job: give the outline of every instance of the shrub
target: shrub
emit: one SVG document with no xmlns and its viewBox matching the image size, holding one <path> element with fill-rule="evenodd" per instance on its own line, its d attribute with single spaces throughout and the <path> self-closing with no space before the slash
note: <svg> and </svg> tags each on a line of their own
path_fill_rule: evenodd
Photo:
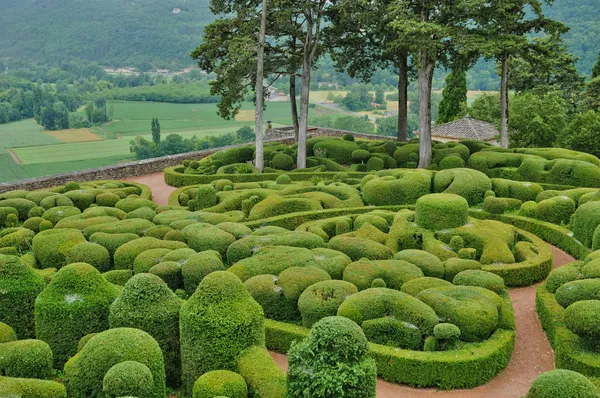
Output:
<svg viewBox="0 0 600 398">
<path fill-rule="evenodd" d="M 162 262 L 165 255 L 171 252 L 171 249 L 163 248 L 158 248 L 156 249 L 151 249 L 144 251 L 137 256 L 133 262 L 133 268 L 134 274 L 145 273 L 149 272 L 152 267 Z"/>
<path fill-rule="evenodd" d="M 405 323 L 390 317 L 386 317 L 368 320 L 362 323 L 362 328 L 366 337 L 371 342 L 384 345 L 403 349 L 414 350 L 420 350 L 423 345 L 423 337 L 421 331 Z"/>
<path fill-rule="evenodd" d="M 117 249 L 114 254 L 114 263 L 115 269 L 132 269 L 133 267 L 134 261 L 138 255 L 149 249 L 161 248 L 173 250 L 188 247 L 185 243 L 174 241 L 169 241 L 161 240 L 149 237 L 144 237 L 126 242 Z"/>
<path fill-rule="evenodd" d="M 444 157 L 440 162 L 439 165 L 440 170 L 450 169 L 457 168 L 464 168 L 465 164 L 465 162 L 459 155 L 455 154 Z"/>
<path fill-rule="evenodd" d="M 234 236 L 229 233 L 224 231 L 213 225 L 205 223 L 195 223 L 186 227 L 181 231 L 185 234 L 189 247 L 199 252 L 207 250 L 217 250 L 222 256 L 226 255 L 227 247 L 236 240 Z"/>
<path fill-rule="evenodd" d="M 353 151 L 351 155 L 351 156 L 353 163 L 359 163 L 357 164 L 365 163 L 368 161 L 371 156 L 371 154 L 368 150 L 358 149 L 354 151 Z"/>
<path fill-rule="evenodd" d="M 0 344 L 17 340 L 17 336 L 13 328 L 7 324 L 2 322 L 0 322 Z"/>
<path fill-rule="evenodd" d="M 566 196 L 557 196 L 542 201 L 537 204 L 536 211 L 536 216 L 538 219 L 560 225 L 561 224 L 568 224 L 573 213 L 575 213 L 576 205 L 572 199 Z"/>
<path fill-rule="evenodd" d="M 103 273 L 103 275 L 107 281 L 115 285 L 124 286 L 127 281 L 132 278 L 133 274 L 132 270 L 114 270 Z"/>
<path fill-rule="evenodd" d="M 128 219 L 142 219 L 150 221 L 152 221 L 155 216 L 156 216 L 156 212 L 150 208 L 148 207 L 142 207 L 127 213 L 127 214 L 125 218 Z"/>
<path fill-rule="evenodd" d="M 483 210 L 492 214 L 502 214 L 505 212 L 514 210 L 519 209 L 522 203 L 518 199 L 504 198 L 500 198 L 491 196 L 487 196 L 484 200 Z"/>
<path fill-rule="evenodd" d="M 352 154 L 355 150 L 359 149 L 358 145 L 354 142 L 337 139 L 329 139 L 316 143 L 313 147 L 313 152 L 316 153 L 316 151 L 325 151 L 327 158 L 330 158 L 337 162 L 341 164 L 349 164 L 352 158 Z"/>
<path fill-rule="evenodd" d="M 544 398 L 567 397 L 590 398 L 596 398 L 600 397 L 598 390 L 594 384 L 586 377 L 574 371 L 563 369 L 557 369 L 543 373 L 535 378 L 525 398 Z"/>
<path fill-rule="evenodd" d="M 249 396 L 271 398 L 282 398 L 287 396 L 286 378 L 285 374 L 272 359 L 269 353 L 265 348 L 257 346 L 252 346 L 241 353 L 237 361 L 237 367 L 239 372 L 245 380 L 248 386 Z"/>
<path fill-rule="evenodd" d="M 0 200 L 0 208 L 8 207 L 13 208 L 17 211 L 19 219 L 26 220 L 28 216 L 29 211 L 38 205 L 34 202 L 23 198 L 15 198 L 11 199 Z"/>
<path fill-rule="evenodd" d="M 216 189 L 211 185 L 202 185 L 198 187 L 196 192 L 195 199 L 188 202 L 188 206 L 190 211 L 195 211 L 200 210 L 211 207 L 216 205 L 217 203 Z"/>
<path fill-rule="evenodd" d="M 38 206 L 31 208 L 28 213 L 28 218 L 38 217 L 42 217 L 45 211 L 47 210 L 42 207 Z"/>
<path fill-rule="evenodd" d="M 39 206 L 40 206 L 48 210 L 55 207 L 73 207 L 74 205 L 73 201 L 67 197 L 63 195 L 53 195 L 44 198 L 39 202 Z"/>
<path fill-rule="evenodd" d="M 131 197 L 122 199 L 114 205 L 116 208 L 128 213 L 143 207 L 148 207 L 153 210 L 154 210 L 159 206 L 150 200 L 146 199 Z"/>
<path fill-rule="evenodd" d="M 412 324 L 424 334 L 431 333 L 434 325 L 438 323 L 438 318 L 435 313 L 429 306 L 409 295 L 398 291 L 386 288 L 371 288 L 360 292 L 351 296 L 344 301 L 338 309 L 337 315 L 346 317 L 351 319 L 361 326 L 364 321 L 378 318 L 389 317 Z"/>
<path fill-rule="evenodd" d="M 281 174 L 283 175 L 279 175 L 276 180 L 276 183 L 280 185 L 286 185 L 291 183 L 291 180 L 289 176 L 285 174 Z"/>
<path fill-rule="evenodd" d="M 52 352 L 48 344 L 40 340 L 21 340 L 3 343 L 0 343 L 0 351 L 3 355 L 0 355 L 0 374 L 4 376 L 15 377 L 46 379 L 52 374 Z"/>
<path fill-rule="evenodd" d="M 470 205 L 475 205 L 481 203 L 485 197 L 485 192 L 492 189 L 492 184 L 489 178 L 484 174 L 476 170 L 470 169 L 463 168 L 455 169 L 443 170 L 435 173 L 433 188 L 433 192 L 440 193 L 455 194 L 461 196 L 467 200 Z"/>
<path fill-rule="evenodd" d="M 44 289 L 45 285 L 44 278 L 22 262 L 15 256 L 0 255 L 0 290 L 2 293 L 0 296 L 0 321 L 8 325 L 14 329 L 19 338 L 32 338 L 35 334 L 34 311 L 34 304 L 37 296 Z"/>
<path fill-rule="evenodd" d="M 182 306 L 180 314 L 180 323 L 183 382 L 184 393 L 190 395 L 195 381 L 201 375 L 212 370 L 234 370 L 240 354 L 247 348 L 255 345 L 264 346 L 264 317 L 262 309 L 254 300 L 237 277 L 229 272 L 219 271 L 210 274 L 204 278 L 192 296 Z"/>
<path fill-rule="evenodd" d="M 223 370 L 214 370 L 206 373 L 198 378 L 194 385 L 193 392 L 193 398 L 211 398 L 219 396 L 224 396 L 232 398 L 248 398 L 248 389 L 244 378 L 240 375 L 231 371 Z"/>
<path fill-rule="evenodd" d="M 434 230 L 450 229 L 459 227 L 467 223 L 469 204 L 465 198 L 452 194 L 431 194 L 419 198 L 416 203 L 415 218 L 417 224 L 422 227 L 427 229 Z"/>
<path fill-rule="evenodd" d="M 174 291 L 183 288 L 182 267 L 179 263 L 171 261 L 165 261 L 153 266 L 148 272 L 157 276 L 161 278 L 168 286 L 168 287 Z"/>
<path fill-rule="evenodd" d="M 43 213 L 42 218 L 46 219 L 54 224 L 58 223 L 61 219 L 77 215 L 82 213 L 78 208 L 74 207 L 66 206 L 60 206 L 58 207 L 54 207 L 47 210 Z"/>
<path fill-rule="evenodd" d="M 106 248 L 98 244 L 86 242 L 85 243 L 81 243 L 74 246 L 69 250 L 66 256 L 66 264 L 85 262 L 93 266 L 101 272 L 105 272 L 111 269 L 111 261 L 110 254 Z"/>
<path fill-rule="evenodd" d="M 452 286 L 452 283 L 442 279 L 431 277 L 421 277 L 409 281 L 402 285 L 401 291 L 410 295 L 415 296 L 422 291 L 427 289 L 448 286 Z"/>
<path fill-rule="evenodd" d="M 139 274 L 130 279 L 125 285 L 121 293 L 110 306 L 109 323 L 111 328 L 128 327 L 143 330 L 152 336 L 160 346 L 163 353 L 168 383 L 172 386 L 177 386 L 180 378 L 179 321 L 179 312 L 181 305 L 180 301 L 161 279 L 154 275 L 148 274 Z"/>
<path fill-rule="evenodd" d="M 114 193 L 108 192 L 104 193 L 102 193 L 96 196 L 96 202 L 99 206 L 103 206 L 114 207 L 121 200 L 120 196 Z"/>
<path fill-rule="evenodd" d="M 61 384 L 53 381 L 24 378 L 16 378 L 0 376 L 0 396 L 7 397 L 38 398 L 67 398 L 65 387 Z"/>
<path fill-rule="evenodd" d="M 43 218 L 39 217 L 31 217 L 23 223 L 23 228 L 25 228 L 29 229 L 34 232 L 37 233 L 40 231 L 40 227 L 41 223 L 45 221 Z"/>
<path fill-rule="evenodd" d="M 74 206 L 78 208 L 82 211 L 90 207 L 95 202 L 95 198 L 97 191 L 87 190 L 84 189 L 80 190 L 74 190 L 66 192 L 63 195 L 68 198 L 72 201 Z"/>
<path fill-rule="evenodd" d="M 8 226 L 7 224 L 7 220 L 8 216 L 12 215 L 18 217 L 18 212 L 16 211 L 18 210 L 13 207 L 0 207 L 0 227 Z"/>
<path fill-rule="evenodd" d="M 311 330 L 306 340 L 293 344 L 288 353 L 289 368 L 288 373 L 288 396 L 335 397 L 375 397 L 377 374 L 375 361 L 368 356 L 368 343 L 360 327 L 350 320 L 339 317 L 326 317 L 315 324 Z"/>
<path fill-rule="evenodd" d="M 164 239 L 165 235 L 169 232 L 173 231 L 173 228 L 170 227 L 165 225 L 159 225 L 150 228 L 144 232 L 144 237 L 153 237 L 159 239 Z"/>
<path fill-rule="evenodd" d="M 8 248 L 11 250 L 5 254 L 14 254 L 23 253 L 30 250 L 32 240 L 35 234 L 34 232 L 26 228 L 8 228 L 0 231 L 0 248 Z"/>
<path fill-rule="evenodd" d="M 83 398 L 106 397 L 102 390 L 104 377 L 114 365 L 127 361 L 135 361 L 143 364 L 150 369 L 154 382 L 150 393 L 143 396 L 150 398 L 164 398 L 166 394 L 164 364 L 160 347 L 150 335 L 141 330 L 129 328 L 108 329 L 91 338 L 79 352 L 69 360 L 65 366 L 65 373 L 64 382 L 69 398 Z"/>
<path fill-rule="evenodd" d="M 375 261 L 371 262 L 362 260 L 350 264 L 344 269 L 343 279 L 355 285 L 359 291 L 370 288 L 374 280 L 380 278 L 384 280 L 387 286 L 393 289 L 399 290 L 404 283 L 412 279 L 423 277 L 424 275 L 420 268 L 408 262 L 401 260 L 391 260 Z"/>
<path fill-rule="evenodd" d="M 464 286 L 475 286 L 485 288 L 494 292 L 499 293 L 505 289 L 505 286 L 503 278 L 490 272 L 479 270 L 466 270 L 458 273 L 453 279 L 453 284 Z"/>
<path fill-rule="evenodd" d="M 293 169 L 294 164 L 294 160 L 290 155 L 283 153 L 277 153 L 273 158 L 271 162 L 271 167 L 272 167 L 279 170 L 290 171 Z"/>
<path fill-rule="evenodd" d="M 600 332 L 600 320 L 598 317 L 598 311 L 600 311 L 600 300 L 595 299 L 593 300 L 586 300 L 578 301 L 568 306 L 564 313 L 564 323 L 567 328 L 597 348 L 600 344 L 599 342 Z"/>
<path fill-rule="evenodd" d="M 344 134 L 342 137 L 343 140 L 350 141 L 354 142 L 355 141 L 355 137 L 351 134 L 347 133 L 349 134 Z"/>
<path fill-rule="evenodd" d="M 106 330 L 109 326 L 108 322 L 109 306 L 117 296 L 117 290 L 91 265 L 83 263 L 76 263 L 65 266 L 57 273 L 49 284 L 39 295 L 35 303 L 35 314 L 36 336 L 49 344 L 54 354 L 55 367 L 60 368 L 73 355 L 77 352 L 77 342 L 87 334 Z"/>
<path fill-rule="evenodd" d="M 226 254 L 227 262 L 230 264 L 234 264 L 239 261 L 245 258 L 251 257 L 252 253 L 246 242 L 242 241 L 238 241 L 231 243 L 228 248 Z"/>
<path fill-rule="evenodd" d="M 384 260 L 392 258 L 393 252 L 390 248 L 380 243 L 368 239 L 345 236 L 336 236 L 329 241 L 327 245 L 329 249 L 340 251 L 350 257 L 354 261 L 364 258 L 375 260 Z"/>
<path fill-rule="evenodd" d="M 370 171 L 376 171 L 383 170 L 384 168 L 384 161 L 381 159 L 377 157 L 371 157 L 367 162 L 367 170 Z"/>
<path fill-rule="evenodd" d="M 106 374 L 103 380 L 103 391 L 107 394 L 118 397 L 132 396 L 145 397 L 152 393 L 153 386 L 154 382 L 152 373 L 146 365 L 136 361 L 123 361 L 111 367 Z"/>
<path fill-rule="evenodd" d="M 500 298 L 494 293 L 483 288 L 468 286 L 451 286 L 425 290 L 415 296 L 435 310 L 437 316 L 459 327 L 461 332 L 461 339 L 465 341 L 482 341 L 486 339 L 497 329 L 499 320 L 499 306 Z"/>
<path fill-rule="evenodd" d="M 32 246 L 32 250 L 41 268 L 60 268 L 66 265 L 66 257 L 71 249 L 78 244 L 87 242 L 79 230 L 71 229 L 53 229 L 38 233 L 33 239 Z"/>
<path fill-rule="evenodd" d="M 183 265 L 181 271 L 185 290 L 188 295 L 192 295 L 196 290 L 198 286 L 205 277 L 211 273 L 217 271 L 223 271 L 225 268 L 218 252 L 211 250 L 206 251 L 195 254 L 187 259 L 187 260 Z"/>
<path fill-rule="evenodd" d="M 113 234 L 102 232 L 96 232 L 89 237 L 89 242 L 99 244 L 107 249 L 112 259 L 112 257 L 117 249 L 124 244 L 128 242 L 139 238 L 139 236 L 135 234 L 131 233 L 117 233 Z"/>
<path fill-rule="evenodd" d="M 339 307 L 346 298 L 358 292 L 357 287 L 347 281 L 333 280 L 326 280 L 311 285 L 303 291 L 298 300 L 298 308 L 302 317 L 302 324 L 306 327 L 310 327 L 322 318 L 335 315 Z"/>
<path fill-rule="evenodd" d="M 423 250 L 407 249 L 408 250 L 403 250 L 395 254 L 393 258 L 397 260 L 402 260 L 410 263 L 420 268 L 424 275 L 429 277 L 442 278 L 444 275 L 444 266 L 440 260 L 434 255 Z"/>
<path fill-rule="evenodd" d="M 556 300 L 562 307 L 566 308 L 576 302 L 586 300 L 596 300 L 600 299 L 600 279 L 584 279 L 582 280 L 577 280 L 565 283 L 555 291 L 555 296 Z"/>
<path fill-rule="evenodd" d="M 522 204 L 519 211 L 519 214 L 525 217 L 535 218 L 537 215 L 537 203 L 534 201 L 527 201 Z"/>
<path fill-rule="evenodd" d="M 402 171 L 397 173 L 392 176 L 371 179 L 364 184 L 363 189 L 363 199 L 366 204 L 380 206 L 414 204 L 419 197 L 430 193 L 432 175 L 430 171 L 418 170 L 420 171 Z"/>
</svg>

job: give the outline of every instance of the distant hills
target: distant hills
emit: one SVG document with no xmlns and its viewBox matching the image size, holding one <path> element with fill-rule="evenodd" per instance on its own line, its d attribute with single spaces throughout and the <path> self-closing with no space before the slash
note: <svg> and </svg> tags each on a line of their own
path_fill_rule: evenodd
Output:
<svg viewBox="0 0 600 398">
<path fill-rule="evenodd" d="M 0 5 L 0 58 L 20 59 L 55 64 L 65 60 L 82 59 L 110 66 L 121 66 L 174 68 L 190 64 L 189 52 L 200 42 L 204 26 L 214 19 L 209 10 L 209 0 L 1 0 Z M 556 0 L 553 6 L 545 8 L 547 15 L 569 25 L 572 29 L 565 37 L 572 52 L 581 59 L 579 65 L 582 72 L 588 75 L 600 52 L 600 0 Z"/>
</svg>

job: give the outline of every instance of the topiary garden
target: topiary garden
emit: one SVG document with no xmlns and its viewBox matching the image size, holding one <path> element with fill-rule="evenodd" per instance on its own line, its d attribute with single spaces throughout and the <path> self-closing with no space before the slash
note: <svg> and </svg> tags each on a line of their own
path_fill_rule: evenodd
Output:
<svg viewBox="0 0 600 398">
<path fill-rule="evenodd" d="M 267 168 L 261 173 L 252 166 L 253 148 L 237 146 L 165 171 L 165 181 L 179 187 L 169 197 L 169 205 L 157 206 L 147 186 L 117 181 L 96 181 L 36 191 L 11 191 L 0 196 L 0 393 L 37 397 L 166 397 L 169 390 L 183 397 L 375 397 L 376 378 L 418 387 L 471 388 L 488 382 L 509 364 L 515 342 L 515 316 L 507 289 L 538 284 L 537 310 L 555 350 L 557 366 L 594 378 L 600 376 L 600 253 L 590 251 L 600 249 L 600 176 L 600 161 L 590 155 L 560 150 L 502 150 L 468 143 L 435 144 L 431 170 L 414 169 L 415 144 L 317 137 L 308 141 L 309 169 L 293 169 L 297 147 L 271 143 L 264 149 Z M 588 379 L 566 373 L 537 379 L 527 396 L 536 397 L 584 388 Z M 547 241 L 581 260 L 552 271 L 552 251 Z M 288 353 L 289 371 L 282 372 L 267 350 Z"/>
</svg>

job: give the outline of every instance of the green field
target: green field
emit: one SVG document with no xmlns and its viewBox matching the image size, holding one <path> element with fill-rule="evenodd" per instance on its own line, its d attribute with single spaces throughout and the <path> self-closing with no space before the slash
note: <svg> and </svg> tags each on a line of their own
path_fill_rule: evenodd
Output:
<svg viewBox="0 0 600 398">
<path fill-rule="evenodd" d="M 156 117 L 160 121 L 163 140 L 169 133 L 177 133 L 187 138 L 234 132 L 242 126 L 255 126 L 253 121 L 224 120 L 217 116 L 217 104 L 180 104 L 145 102 L 110 101 L 108 107 L 114 108 L 113 121 L 100 127 L 90 129 L 105 139 L 100 141 L 65 143 L 44 133 L 44 129 L 32 120 L 25 120 L 0 126 L 0 182 L 5 182 L 68 172 L 110 165 L 134 159 L 130 151 L 130 141 L 138 135 L 151 140 L 150 128 L 152 118 Z M 268 102 L 264 117 L 264 121 L 271 120 L 274 125 L 289 125 L 291 112 L 289 102 Z M 314 116 L 335 111 L 319 107 L 310 110 L 310 115 Z M 16 164 L 7 151 L 9 148 L 16 154 L 22 164 Z M 255 109 L 252 103 L 244 103 L 242 109 L 248 111 Z"/>
</svg>

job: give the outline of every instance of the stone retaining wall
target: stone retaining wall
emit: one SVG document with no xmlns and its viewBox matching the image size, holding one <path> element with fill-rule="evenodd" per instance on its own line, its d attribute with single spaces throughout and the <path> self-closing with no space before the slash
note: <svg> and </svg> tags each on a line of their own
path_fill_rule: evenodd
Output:
<svg viewBox="0 0 600 398">
<path fill-rule="evenodd" d="M 186 159 L 199 160 L 221 150 L 231 147 L 243 146 L 249 144 L 240 144 L 232 146 L 216 148 L 192 152 L 118 164 L 99 168 L 85 170 L 62 174 L 10 182 L 0 184 L 0 193 L 17 189 L 33 190 L 47 188 L 68 183 L 72 181 L 86 181 L 116 179 L 122 179 L 127 177 L 138 176 L 159 172 L 168 167 L 180 164 Z M 308 131 L 308 137 L 323 136 L 341 137 L 346 134 L 350 134 L 358 138 L 366 139 L 393 140 L 393 137 L 365 134 L 327 128 L 310 127 Z M 288 145 L 294 143 L 293 132 L 293 127 L 285 127 L 270 130 L 266 132 L 265 142 L 280 142 Z"/>
</svg>

